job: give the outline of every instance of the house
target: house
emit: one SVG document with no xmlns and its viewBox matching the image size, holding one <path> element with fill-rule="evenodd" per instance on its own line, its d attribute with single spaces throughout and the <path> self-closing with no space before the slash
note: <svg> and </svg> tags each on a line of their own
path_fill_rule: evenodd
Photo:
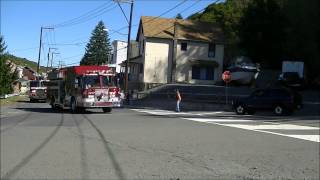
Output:
<svg viewBox="0 0 320 180">
<path fill-rule="evenodd" d="M 113 56 L 111 64 L 115 64 L 116 66 L 116 72 L 119 73 L 120 73 L 120 68 L 122 67 L 118 64 L 120 64 L 127 59 L 127 42 L 119 40 L 116 40 L 112 42 L 113 48 Z"/>
<path fill-rule="evenodd" d="M 22 74 L 23 74 L 23 78 L 27 80 L 35 80 L 37 78 L 36 73 L 35 71 L 28 67 L 24 67 Z"/>
<path fill-rule="evenodd" d="M 222 31 L 219 27 L 214 24 L 201 22 L 195 22 L 188 20 L 162 18 L 146 16 L 142 16 L 140 22 L 136 40 L 139 48 L 136 57 L 130 59 L 129 63 L 130 71 L 129 87 L 133 89 L 145 89 L 160 84 L 175 83 L 198 84 L 213 84 L 221 80 L 224 52 L 224 39 Z"/>
<path fill-rule="evenodd" d="M 116 68 L 116 73 L 125 72 L 125 70 L 123 66 L 121 66 L 121 63 L 125 61 L 127 58 L 127 44 L 129 44 L 125 41 L 120 40 L 116 40 L 112 42 L 113 48 L 113 55 L 112 59 L 111 64 L 114 64 Z M 136 41 L 132 41 L 130 42 L 131 50 L 130 57 L 136 57 L 137 55 L 137 53 L 136 52 L 139 52 L 135 49 L 137 49 L 137 43 Z"/>
<path fill-rule="evenodd" d="M 29 90 L 30 81 L 22 78 L 20 78 L 16 80 L 12 83 L 13 93 L 23 94 L 27 94 Z"/>
</svg>

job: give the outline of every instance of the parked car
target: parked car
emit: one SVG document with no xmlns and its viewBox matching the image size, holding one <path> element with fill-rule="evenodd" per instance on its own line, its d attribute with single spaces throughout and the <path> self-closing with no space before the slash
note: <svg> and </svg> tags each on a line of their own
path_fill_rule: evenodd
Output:
<svg viewBox="0 0 320 180">
<path fill-rule="evenodd" d="M 298 73 L 299 72 L 284 72 L 279 75 L 279 79 L 278 79 L 281 84 L 287 87 L 294 88 L 298 88 L 300 89 L 304 87 L 304 81 L 302 77 L 301 79 Z"/>
<path fill-rule="evenodd" d="M 297 92 L 289 89 L 283 88 L 269 88 L 267 89 L 258 89 L 253 92 L 247 97 L 237 99 L 232 102 L 233 108 L 237 114 L 254 114 L 258 110 L 272 110 L 276 115 L 291 114 L 295 110 L 302 108 L 302 96 Z"/>
<path fill-rule="evenodd" d="M 231 74 L 231 82 L 238 84 L 244 85 L 248 85 L 253 82 L 254 79 L 257 79 L 259 72 L 259 70 L 254 66 L 245 65 L 243 66 L 232 66 L 228 68 Z"/>
<path fill-rule="evenodd" d="M 239 56 L 232 60 L 233 61 L 229 67 L 227 69 L 231 74 L 231 83 L 237 84 L 240 85 L 249 85 L 258 77 L 260 70 L 260 65 L 258 64 L 253 63 L 251 59 L 247 57 L 243 56 Z"/>
</svg>

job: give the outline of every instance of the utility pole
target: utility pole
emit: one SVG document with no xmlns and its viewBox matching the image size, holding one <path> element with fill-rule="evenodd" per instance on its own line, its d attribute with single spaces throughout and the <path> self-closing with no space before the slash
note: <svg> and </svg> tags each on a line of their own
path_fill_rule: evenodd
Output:
<svg viewBox="0 0 320 180">
<path fill-rule="evenodd" d="M 177 30 L 178 26 L 177 21 L 176 19 L 174 23 L 174 28 L 173 43 L 172 59 L 172 61 L 171 66 L 172 64 L 171 71 L 171 83 L 175 83 L 176 79 L 176 61 L 177 45 L 177 39 L 178 35 L 177 37 L 178 28 Z"/>
<path fill-rule="evenodd" d="M 128 70 L 129 62 L 131 51 L 131 45 L 130 41 L 131 37 L 131 30 L 132 20 L 133 4 L 134 4 L 133 0 L 131 1 L 130 12 L 129 25 L 128 34 L 127 51 L 127 58 L 125 72 L 125 91 L 128 96 Z"/>
<path fill-rule="evenodd" d="M 119 6 L 129 25 L 128 31 L 127 48 L 127 59 L 125 65 L 125 83 L 124 81 L 125 93 L 127 97 L 128 95 L 128 74 L 129 62 L 131 51 L 131 41 L 130 43 L 131 35 L 132 17 L 133 10 L 134 0 L 114 0 Z M 126 15 L 120 5 L 119 2 L 130 3 L 130 15 L 129 22 Z"/>
<path fill-rule="evenodd" d="M 64 63 L 62 60 L 57 61 L 59 62 L 58 67 L 61 68 L 62 68 L 62 67 Z"/>
<path fill-rule="evenodd" d="M 43 29 L 55 29 L 51 27 L 42 27 L 41 25 L 40 39 L 39 52 L 38 57 L 37 72 L 39 75 L 40 63 L 41 52 L 42 44 L 42 35 Z"/>
<path fill-rule="evenodd" d="M 59 53 L 52 52 L 51 55 L 51 70 L 53 66 L 53 54 L 61 54 Z"/>
<path fill-rule="evenodd" d="M 49 63 L 50 59 L 50 52 L 51 50 L 55 50 L 58 48 L 49 48 L 48 54 L 47 57 L 48 58 L 47 62 L 46 71 L 48 72 Z M 51 58 L 52 60 L 52 56 L 51 54 Z M 51 63 L 52 65 L 52 61 L 51 59 Z M 51 66 L 51 68 L 52 68 L 52 67 Z"/>
</svg>

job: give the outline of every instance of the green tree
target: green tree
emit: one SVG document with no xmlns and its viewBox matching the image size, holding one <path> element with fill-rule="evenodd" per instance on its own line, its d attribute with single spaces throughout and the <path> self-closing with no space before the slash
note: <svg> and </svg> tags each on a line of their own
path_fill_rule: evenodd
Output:
<svg viewBox="0 0 320 180">
<path fill-rule="evenodd" d="M 297 60 L 305 62 L 306 72 L 309 80 L 319 76 L 320 60 L 320 21 L 316 20 L 320 18 L 320 2 L 317 0 L 310 0 L 306 1 L 300 0 L 283 0 L 283 4 L 284 12 L 288 20 L 288 24 L 286 28 L 286 36 L 284 50 L 284 54 L 287 60 Z"/>
<path fill-rule="evenodd" d="M 90 39 L 87 45 L 86 46 L 86 50 L 84 55 L 80 63 L 80 65 L 100 65 L 104 64 L 109 63 L 111 55 L 111 48 L 109 36 L 104 24 L 101 20 L 93 31 Z"/>
<path fill-rule="evenodd" d="M 256 0 L 251 3 L 245 11 L 240 21 L 239 32 L 240 38 L 241 40 L 240 45 L 245 51 L 254 61 L 262 63 L 265 67 L 274 68 L 278 68 L 282 65 L 284 44 L 285 38 L 286 18 L 282 10 L 282 9 L 276 1 L 277 0 Z"/>
<path fill-rule="evenodd" d="M 175 18 L 178 19 L 183 19 L 182 15 L 179 13 L 178 13 Z"/>
<path fill-rule="evenodd" d="M 11 93 L 12 91 L 11 83 L 15 80 L 16 76 L 16 73 L 11 73 L 10 63 L 7 63 L 6 58 L 7 60 L 6 52 L 5 52 L 7 47 L 4 40 L 2 36 L 0 36 L 0 95 Z"/>
<path fill-rule="evenodd" d="M 241 0 L 243 1 L 235 0 L 227 0 L 223 3 L 213 3 L 208 6 L 202 13 L 197 13 L 192 15 L 188 17 L 188 19 L 198 21 L 202 21 L 214 23 L 219 25 L 223 30 L 225 37 L 225 64 L 227 64 L 233 57 L 242 53 L 241 48 L 238 47 L 239 41 L 239 23 L 244 11 L 248 5 L 252 0 Z"/>
<path fill-rule="evenodd" d="M 4 40 L 2 34 L 0 37 L 0 55 L 6 54 L 5 53 L 5 51 L 7 47 Z"/>
</svg>

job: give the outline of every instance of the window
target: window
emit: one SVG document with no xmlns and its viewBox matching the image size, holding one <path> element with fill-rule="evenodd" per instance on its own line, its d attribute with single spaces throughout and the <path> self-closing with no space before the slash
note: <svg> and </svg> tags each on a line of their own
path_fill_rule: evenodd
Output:
<svg viewBox="0 0 320 180">
<path fill-rule="evenodd" d="M 95 87 L 100 87 L 100 80 L 99 76 L 84 76 L 83 79 L 84 85 L 86 88 Z"/>
<path fill-rule="evenodd" d="M 212 67 L 206 67 L 192 66 L 192 79 L 205 80 L 214 80 L 214 68 Z"/>
<path fill-rule="evenodd" d="M 181 45 L 181 51 L 187 51 L 187 43 L 186 42 L 182 42 Z"/>
<path fill-rule="evenodd" d="M 215 57 L 215 46 L 217 46 L 213 43 L 209 43 L 208 52 L 208 57 Z"/>
</svg>

